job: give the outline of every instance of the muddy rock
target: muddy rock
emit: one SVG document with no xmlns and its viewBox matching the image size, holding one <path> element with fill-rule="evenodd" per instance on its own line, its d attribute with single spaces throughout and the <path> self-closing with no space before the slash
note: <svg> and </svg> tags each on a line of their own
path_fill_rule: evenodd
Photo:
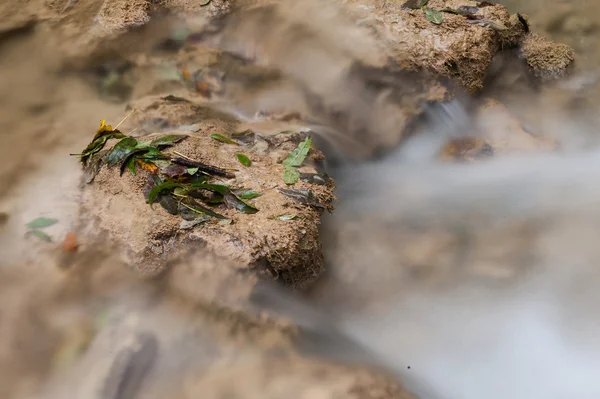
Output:
<svg viewBox="0 0 600 399">
<path fill-rule="evenodd" d="M 115 245 L 123 250 L 124 259 L 146 275 L 154 275 L 164 270 L 170 257 L 189 247 L 199 247 L 236 262 L 240 271 L 247 270 L 256 272 L 297 288 L 307 286 L 319 276 L 324 268 L 318 231 L 319 218 L 324 209 L 332 209 L 333 183 L 330 179 L 325 185 L 308 183 L 301 179 L 292 187 L 284 183 L 284 168 L 280 163 L 299 143 L 304 134 L 284 134 L 260 139 L 260 131 L 244 133 L 245 145 L 226 144 L 211 138 L 212 134 L 228 135 L 236 131 L 236 123 L 233 117 L 223 120 L 216 118 L 209 108 L 194 104 L 188 100 L 171 97 L 157 98 L 149 101 L 151 105 L 138 104 L 138 121 L 153 120 L 155 113 L 165 117 L 169 126 L 180 124 L 179 129 L 164 129 L 161 134 L 188 134 L 189 138 L 164 151 L 175 157 L 183 156 L 222 169 L 228 173 L 212 182 L 242 189 L 256 191 L 263 195 L 248 201 L 260 211 L 249 215 L 220 205 L 213 210 L 232 222 L 225 223 L 216 219 L 197 224 L 187 223 L 178 215 L 172 215 L 159 205 L 149 206 L 143 196 L 149 177 L 143 170 L 133 176 L 128 172 L 120 176 L 119 168 L 103 167 L 93 181 L 84 187 L 83 212 L 90 221 L 87 230 L 92 233 L 104 232 Z M 314 164 L 323 156 L 313 148 L 300 172 L 317 174 Z M 245 154 L 252 162 L 250 167 L 242 166 L 236 157 L 239 152 Z M 155 134 L 136 138 L 140 141 L 148 141 L 161 136 Z M 293 215 L 293 220 L 278 220 L 281 215 Z M 307 202 L 304 193 L 314 198 Z M 287 189 L 297 190 L 288 194 Z"/>
<path fill-rule="evenodd" d="M 532 33 L 525 38 L 521 46 L 522 54 L 531 70 L 535 76 L 545 81 L 563 77 L 566 75 L 575 58 L 573 50 L 568 46 L 564 44 L 554 42 L 536 34 Z"/>
</svg>

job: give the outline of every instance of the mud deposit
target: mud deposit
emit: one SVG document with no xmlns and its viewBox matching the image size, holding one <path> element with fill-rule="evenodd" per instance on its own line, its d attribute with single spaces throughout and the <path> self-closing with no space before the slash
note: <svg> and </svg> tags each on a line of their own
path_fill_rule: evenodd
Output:
<svg viewBox="0 0 600 399">
<path fill-rule="evenodd" d="M 598 298 L 599 153 L 598 127 L 598 4 L 582 1 L 479 2 L 467 0 L 431 0 L 422 8 L 414 1 L 348 0 L 273 1 L 99 0 L 4 0 L 0 5 L 0 254 L 0 398 L 233 398 L 522 399 L 599 398 L 600 322 L 595 308 Z M 82 162 L 81 150 L 104 136 L 103 146 Z"/>
</svg>

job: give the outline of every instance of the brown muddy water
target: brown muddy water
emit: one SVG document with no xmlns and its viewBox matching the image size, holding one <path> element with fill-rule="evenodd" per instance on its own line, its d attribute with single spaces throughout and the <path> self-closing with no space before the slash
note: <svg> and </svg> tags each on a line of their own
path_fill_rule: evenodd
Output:
<svg viewBox="0 0 600 399">
<path fill-rule="evenodd" d="M 440 145 L 474 120 L 468 111 L 470 98 L 461 98 L 429 111 L 429 120 L 403 146 L 372 162 L 334 164 L 329 172 L 336 178 L 339 201 L 335 213 L 324 216 L 322 234 L 328 273 L 311 291 L 299 294 L 266 285 L 246 311 L 259 314 L 268 309 L 289 318 L 306 331 L 300 345 L 311 357 L 283 357 L 287 333 L 267 332 L 240 322 L 232 329 L 227 315 L 203 309 L 210 317 L 197 319 L 198 306 L 172 287 L 148 287 L 132 280 L 116 255 L 102 243 L 84 244 L 76 255 L 64 254 L 58 243 L 79 224 L 80 167 L 70 155 L 84 147 L 102 119 L 118 122 L 124 115 L 127 102 L 118 88 L 107 96 L 101 86 L 112 64 L 165 36 L 162 25 L 119 39 L 119 51 L 88 52 L 98 30 L 95 16 L 104 2 L 83 1 L 7 2 L 0 7 L 1 26 L 22 26 L 9 38 L 0 33 L 0 127 L 3 139 L 0 148 L 0 249 L 0 397 L 29 398 L 265 398 L 344 398 L 342 370 L 320 370 L 321 361 L 344 365 L 377 365 L 399 380 L 415 397 L 437 399 L 550 399 L 600 397 L 600 320 L 596 305 L 600 299 L 600 142 L 598 134 L 600 90 L 600 3 L 591 0 L 506 1 L 509 11 L 526 13 L 534 31 L 573 47 L 577 54 L 575 70 L 569 78 L 536 90 L 520 85 L 513 69 L 497 59 L 483 93 L 502 101 L 529 131 L 546 133 L 561 143 L 558 152 L 509 155 L 478 163 L 458 164 L 439 163 L 433 159 Z M 324 26 L 311 39 L 291 41 L 262 50 L 307 82 L 321 87 L 333 99 L 344 82 L 335 81 L 337 62 L 345 56 L 370 57 L 372 43 L 349 25 Z M 302 97 L 285 85 L 253 91 L 270 77 L 247 74 L 218 106 L 250 121 L 258 110 L 305 111 Z M 139 75 L 130 98 L 172 88 L 156 84 L 173 69 L 162 54 L 158 62 L 143 54 L 136 57 Z M 56 242 L 49 244 L 26 235 L 26 222 L 41 216 L 57 218 L 60 222 L 46 230 Z M 90 326 L 103 326 L 75 368 L 67 363 L 73 347 L 88 341 Z M 322 130 L 332 156 L 344 158 L 344 133 Z M 154 364 L 145 379 L 114 362 L 117 353 L 141 364 Z M 327 20 L 329 9 L 308 1 L 305 9 L 315 13 L 315 23 Z M 83 265 L 97 273 L 64 276 L 63 270 Z M 35 14 L 45 22 L 32 32 L 22 21 Z M 399 397 L 388 393 L 354 393 L 355 397 Z M 504 123 L 501 115 L 485 120 L 492 125 Z M 239 47 L 260 59 L 260 49 Z M 332 42 L 338 51 L 322 56 Z M 155 338 L 131 332 L 152 331 Z M 53 19 L 58 12 L 68 13 L 61 19 Z M 279 360 L 265 360 L 265 352 Z M 236 329 L 235 339 L 224 339 Z"/>
</svg>

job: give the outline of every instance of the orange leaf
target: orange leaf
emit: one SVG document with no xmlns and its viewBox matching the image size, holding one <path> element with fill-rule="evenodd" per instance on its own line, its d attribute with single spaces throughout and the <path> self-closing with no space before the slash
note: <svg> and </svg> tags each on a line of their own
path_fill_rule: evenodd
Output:
<svg viewBox="0 0 600 399">
<path fill-rule="evenodd" d="M 76 251 L 78 247 L 77 238 L 76 234 L 72 232 L 69 232 L 66 236 L 62 244 L 63 250 L 66 252 L 74 252 Z"/>
<path fill-rule="evenodd" d="M 154 163 L 148 162 L 142 161 L 144 160 L 137 159 L 136 161 L 141 168 L 152 174 L 157 174 L 158 172 L 158 168 Z"/>
</svg>

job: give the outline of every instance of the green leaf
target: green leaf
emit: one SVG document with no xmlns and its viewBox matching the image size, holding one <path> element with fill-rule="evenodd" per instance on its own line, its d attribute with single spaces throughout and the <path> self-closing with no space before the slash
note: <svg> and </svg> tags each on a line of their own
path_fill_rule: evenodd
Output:
<svg viewBox="0 0 600 399">
<path fill-rule="evenodd" d="M 52 240 L 50 236 L 46 233 L 40 230 L 31 230 L 27 233 L 34 236 L 47 242 L 52 242 Z"/>
<path fill-rule="evenodd" d="M 300 173 L 296 168 L 292 167 L 286 167 L 284 174 L 284 182 L 288 185 L 292 185 L 296 183 L 299 179 L 300 175 Z"/>
<path fill-rule="evenodd" d="M 237 145 L 237 143 L 230 139 L 220 134 L 213 134 L 212 133 L 211 138 L 228 144 L 232 144 Z"/>
<path fill-rule="evenodd" d="M 152 140 L 150 143 L 151 146 L 158 147 L 162 146 L 163 147 L 170 146 L 177 143 L 182 141 L 188 137 L 190 136 L 185 135 L 180 135 L 170 134 L 172 135 L 168 135 Z"/>
<path fill-rule="evenodd" d="M 305 159 L 310 149 L 312 142 L 310 135 L 304 141 L 300 143 L 296 149 L 289 154 L 287 158 L 283 161 L 283 165 L 287 167 L 291 166 L 296 167 L 301 166 Z"/>
<path fill-rule="evenodd" d="M 57 223 L 58 221 L 57 219 L 51 218 L 39 217 L 26 224 L 26 228 L 27 227 L 31 229 L 36 229 L 45 228 L 53 225 Z"/>
<path fill-rule="evenodd" d="M 198 167 L 192 168 L 194 167 L 191 167 L 187 168 L 187 173 L 190 175 L 194 175 L 198 172 L 199 168 Z"/>
<path fill-rule="evenodd" d="M 107 155 L 106 159 L 108 166 L 112 167 L 124 159 L 132 152 L 136 149 L 137 141 L 134 137 L 126 137 L 117 143 Z"/>
<path fill-rule="evenodd" d="M 130 172 L 133 176 L 136 176 L 136 161 L 135 157 L 131 157 L 127 163 L 127 167 Z"/>
<path fill-rule="evenodd" d="M 228 225 L 232 224 L 232 220 L 230 219 L 226 219 L 222 220 L 217 224 L 222 225 Z"/>
<path fill-rule="evenodd" d="M 419 4 L 419 8 L 425 7 L 429 2 L 429 0 L 421 0 Z"/>
<path fill-rule="evenodd" d="M 438 25 L 442 23 L 443 21 L 443 17 L 442 13 L 436 10 L 429 8 L 423 8 L 424 13 L 427 20 L 434 24 Z"/>
<path fill-rule="evenodd" d="M 256 198 L 261 196 L 264 194 L 251 190 L 244 191 L 240 190 L 237 190 L 233 193 L 238 197 L 247 200 Z"/>
<path fill-rule="evenodd" d="M 282 215 L 272 218 L 275 220 L 286 221 L 295 219 L 298 216 L 294 215 Z"/>
<path fill-rule="evenodd" d="M 80 155 L 81 159 L 81 162 L 85 165 L 90 157 L 102 150 L 106 142 L 110 139 L 116 138 L 117 139 L 125 138 L 126 136 L 121 133 L 113 133 L 107 135 L 101 136 L 92 141 L 82 152 Z M 75 153 L 70 155 L 76 155 Z"/>
<path fill-rule="evenodd" d="M 198 204 L 198 203 L 190 199 L 187 200 L 189 201 L 181 201 L 180 206 L 196 213 L 211 216 L 218 219 L 227 219 L 226 217 L 215 212 Z"/>
<path fill-rule="evenodd" d="M 163 191 L 170 190 L 177 187 L 184 187 L 184 185 L 180 183 L 170 182 L 168 181 L 157 185 L 152 188 L 148 195 L 148 202 L 151 206 L 154 203 L 159 194 Z"/>
<path fill-rule="evenodd" d="M 241 164 L 247 167 L 250 167 L 251 165 L 251 161 L 246 155 L 239 153 L 235 155 L 238 157 L 237 158 Z"/>
</svg>

